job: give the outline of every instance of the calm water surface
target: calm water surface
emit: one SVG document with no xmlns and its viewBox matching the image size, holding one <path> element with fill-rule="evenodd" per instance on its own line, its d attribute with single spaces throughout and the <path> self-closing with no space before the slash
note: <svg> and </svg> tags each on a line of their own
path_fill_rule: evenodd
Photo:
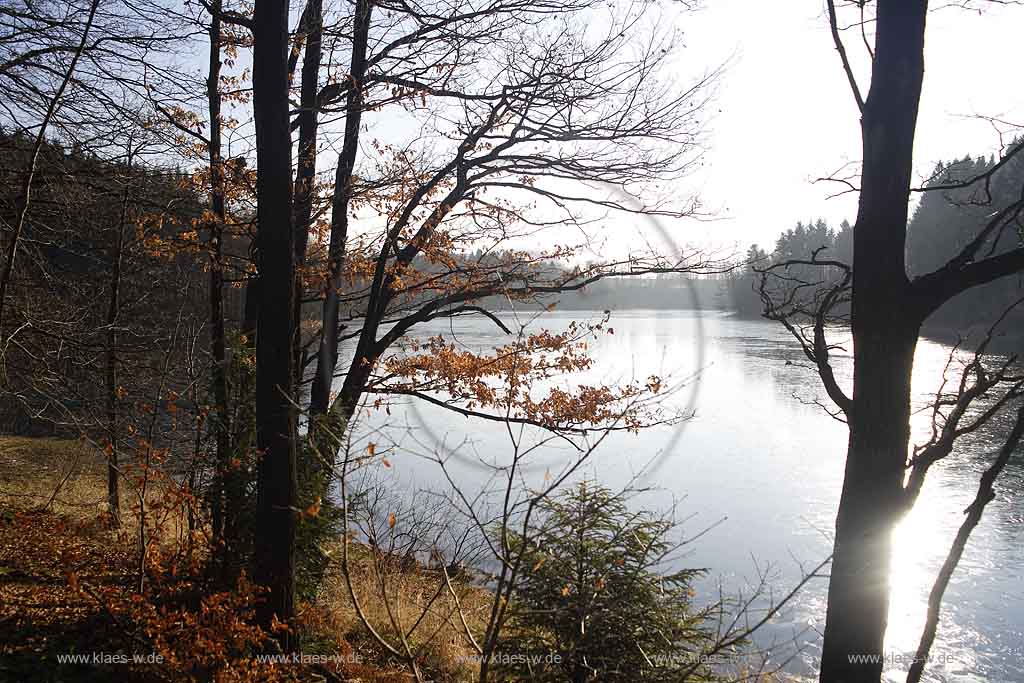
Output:
<svg viewBox="0 0 1024 683">
<path fill-rule="evenodd" d="M 635 503 L 663 510 L 674 503 L 688 535 L 713 527 L 688 547 L 680 563 L 712 570 L 701 586 L 707 596 L 721 585 L 728 594 L 747 590 L 766 572 L 777 596 L 786 593 L 801 576 L 801 567 L 811 568 L 827 556 L 841 484 L 847 429 L 813 402 L 829 403 L 814 373 L 785 329 L 768 321 L 742 320 L 717 312 L 624 311 L 612 315 L 614 333 L 593 344 L 595 367 L 581 380 L 615 382 L 657 374 L 677 381 L 700 374 L 668 399 L 677 409 L 695 405 L 696 414 L 676 437 L 675 428 L 655 427 L 637 435 L 617 433 L 602 444 L 582 474 L 619 488 L 657 456 L 658 466 L 644 484 L 657 488 Z M 932 652 L 943 660 L 928 667 L 931 681 L 1024 681 L 1024 548 L 1022 542 L 1024 471 L 1019 454 L 1001 478 L 998 498 L 990 504 L 947 591 L 938 638 Z M 995 446 L 992 438 L 982 433 L 933 470 L 915 510 L 895 531 L 896 546 L 887 651 L 913 656 L 924 619 L 928 591 Z M 387 474 L 409 488 L 442 488 L 445 483 L 436 465 L 411 454 L 431 446 L 457 451 L 464 460 L 451 460 L 454 477 L 469 488 L 484 478 L 475 458 L 499 463 L 512 450 L 503 425 L 462 418 L 440 408 L 397 405 L 388 418 L 375 413 L 369 422 L 377 428 L 386 423 L 396 441 L 416 444 L 405 458 L 399 449 Z M 761 646 L 780 642 L 777 658 L 786 658 L 796 634 L 805 647 L 788 668 L 793 674 L 811 674 L 824 623 L 826 582 L 815 580 L 759 635 Z M 443 334 L 478 352 L 510 340 L 489 321 L 464 319 L 434 323 L 417 331 L 423 336 Z M 945 344 L 922 340 L 917 353 L 913 386 L 916 404 L 924 405 L 936 388 L 950 350 Z M 547 469 L 554 471 L 571 456 L 564 446 L 539 451 L 525 480 L 539 485 Z M 547 314 L 529 328 L 562 329 L 572 319 L 599 319 L 600 313 L 560 312 Z M 835 364 L 841 383 L 850 383 L 850 359 L 839 352 Z M 927 438 L 929 418 L 916 415 L 913 426 L 918 442 Z M 905 667 L 895 665 L 886 670 L 889 680 L 903 680 Z"/>
</svg>

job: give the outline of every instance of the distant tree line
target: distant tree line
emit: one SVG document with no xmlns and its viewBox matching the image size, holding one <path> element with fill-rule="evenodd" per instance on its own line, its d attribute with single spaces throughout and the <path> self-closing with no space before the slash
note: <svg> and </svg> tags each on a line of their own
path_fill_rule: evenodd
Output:
<svg viewBox="0 0 1024 683">
<path fill-rule="evenodd" d="M 950 162 L 937 164 L 922 193 L 921 200 L 909 221 L 906 254 L 908 271 L 911 277 L 923 275 L 941 267 L 979 236 L 992 218 L 1019 203 L 1024 182 L 1024 161 L 1014 152 L 1024 141 L 1017 139 L 1009 145 L 1001 163 L 993 157 L 965 157 Z M 938 309 L 925 324 L 926 331 L 967 330 L 987 325 L 1024 294 L 1024 276 L 1018 273 L 1010 277 L 1002 278 L 963 292 Z M 1021 247 L 1024 236 L 1024 224 L 1019 208 L 986 246 L 984 256 L 997 256 Z M 973 178 L 985 178 L 985 182 L 964 183 Z M 1019 319 L 1020 313 L 1015 311 L 1009 315 Z"/>
<path fill-rule="evenodd" d="M 797 222 L 796 226 L 780 234 L 773 250 L 770 254 L 755 243 L 749 247 L 740 267 L 733 271 L 728 283 L 730 308 L 745 317 L 757 317 L 761 315 L 763 304 L 759 289 L 762 278 L 760 272 L 771 265 L 796 260 L 809 260 L 816 254 L 820 257 L 852 264 L 852 226 L 844 219 L 837 230 L 828 225 L 824 219 L 820 218 L 813 222 Z M 789 268 L 789 275 L 796 280 L 812 282 L 822 274 L 812 267 L 795 265 Z"/>
<path fill-rule="evenodd" d="M 966 157 L 938 164 L 922 188 L 921 198 L 908 223 L 906 253 L 908 272 L 912 278 L 936 270 L 962 250 L 984 230 L 990 217 L 1005 211 L 1020 201 L 1020 188 L 1024 183 L 1024 161 L 1012 151 L 1023 143 L 1019 138 L 1011 144 L 1001 163 L 993 157 Z M 770 265 L 810 259 L 816 252 L 821 259 L 835 260 L 853 265 L 853 235 L 851 225 L 845 219 L 836 230 L 820 218 L 813 222 L 797 222 L 796 226 L 780 234 L 770 254 L 756 243 L 749 247 L 740 266 L 729 279 L 727 307 L 746 317 L 760 316 L 764 305 L 759 292 L 760 272 Z M 940 307 L 925 323 L 925 332 L 940 335 L 954 331 L 967 331 L 991 322 L 1024 294 L 1024 276 L 1018 274 L 967 290 Z M 986 247 L 986 253 L 991 256 L 1009 252 L 1020 247 L 1024 238 L 1024 224 L 1017 214 Z M 809 281 L 822 275 L 815 268 L 792 265 L 787 270 L 790 277 Z M 1006 328 L 1011 328 L 1012 319 L 1021 313 L 1012 311 Z M 975 178 L 987 178 L 985 182 L 964 182 Z"/>
<path fill-rule="evenodd" d="M 560 294 L 553 303 L 558 310 L 606 310 L 611 311 L 633 309 L 671 310 L 718 310 L 731 308 L 730 295 L 730 280 L 727 273 L 720 274 L 690 275 L 667 273 L 638 278 L 630 277 L 606 278 L 581 289 Z M 497 311 L 512 307 L 506 300 L 496 299 L 493 306 Z"/>
</svg>

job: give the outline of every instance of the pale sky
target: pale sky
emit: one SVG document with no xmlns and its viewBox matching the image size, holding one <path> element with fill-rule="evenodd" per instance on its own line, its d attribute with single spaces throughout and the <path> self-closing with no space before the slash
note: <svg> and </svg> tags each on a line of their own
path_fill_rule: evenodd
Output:
<svg viewBox="0 0 1024 683">
<path fill-rule="evenodd" d="M 667 222 L 675 244 L 691 243 L 742 253 L 754 241 L 770 250 L 779 234 L 796 223 L 823 217 L 833 226 L 856 215 L 856 194 L 827 198 L 844 188 L 837 183 L 812 182 L 860 160 L 859 117 L 829 31 L 824 0 L 703 0 L 704 8 L 692 13 L 666 2 L 656 22 L 673 22 L 684 35 L 676 75 L 682 87 L 723 63 L 727 65 L 717 85 L 717 95 L 706 122 L 707 146 L 703 165 L 680 188 L 680 198 L 696 192 L 714 220 Z M 1024 90 L 1018 85 L 1023 66 L 1020 31 L 1024 24 L 1024 6 L 1003 5 L 985 0 L 954 0 L 972 3 L 986 11 L 948 7 L 931 11 L 926 39 L 926 74 L 915 149 L 915 172 L 923 180 L 938 162 L 968 155 L 998 153 L 999 136 L 990 123 L 976 118 L 977 114 L 995 117 L 1024 126 Z M 642 224 L 624 232 L 622 216 L 612 216 L 607 229 L 594 235 L 593 252 L 583 256 L 612 258 L 639 247 L 636 232 L 642 232 L 642 241 L 661 249 L 663 240 Z M 867 55 L 858 30 L 844 31 L 847 50 L 857 67 L 864 96 L 869 86 Z M 364 117 L 373 135 L 404 137 L 409 122 L 392 112 L 382 117 Z M 338 152 L 329 145 L 318 161 L 324 169 L 333 168 Z M 951 0 L 931 0 L 936 8 Z"/>
<path fill-rule="evenodd" d="M 858 115 L 829 32 L 824 0 L 788 0 L 780 3 L 757 0 L 706 0 L 705 10 L 679 16 L 685 34 L 684 69 L 698 70 L 734 55 L 719 87 L 705 167 L 692 179 L 709 209 L 716 209 L 719 220 L 692 228 L 715 242 L 772 245 L 778 233 L 798 221 L 821 216 L 836 226 L 844 217 L 852 222 L 857 211 L 854 194 L 829 200 L 825 197 L 843 188 L 836 184 L 810 182 L 860 158 Z M 936 161 L 997 151 L 999 140 L 990 123 L 971 118 L 982 113 L 1024 124 L 1024 92 L 1019 85 L 1022 64 L 1020 31 L 1024 24 L 1024 8 L 983 3 L 985 13 L 950 7 L 931 12 L 926 40 L 926 76 L 916 141 L 915 170 L 920 178 L 929 173 Z M 848 51 L 866 70 L 866 53 L 857 30 L 845 33 Z M 864 72 L 859 81 L 866 97 L 868 80 Z"/>
</svg>

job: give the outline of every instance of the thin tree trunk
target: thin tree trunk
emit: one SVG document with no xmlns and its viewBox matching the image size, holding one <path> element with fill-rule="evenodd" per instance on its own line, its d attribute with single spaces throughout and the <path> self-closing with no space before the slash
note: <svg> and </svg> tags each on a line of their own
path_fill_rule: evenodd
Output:
<svg viewBox="0 0 1024 683">
<path fill-rule="evenodd" d="M 106 358 L 107 433 L 109 447 L 107 469 L 107 497 L 109 521 L 112 527 L 120 527 L 119 462 L 118 446 L 119 440 L 118 418 L 117 347 L 118 337 L 116 328 L 119 316 L 121 276 L 128 205 L 130 193 L 132 168 L 132 153 L 129 149 L 129 159 L 117 234 L 111 256 L 111 274 L 106 325 L 107 331 Z"/>
<path fill-rule="evenodd" d="M 341 277 L 348 227 L 348 212 L 352 191 L 351 184 L 357 152 L 362 109 L 362 87 L 366 72 L 366 54 L 373 4 L 371 0 L 357 0 L 350 71 L 351 82 L 346 99 L 346 122 L 342 150 L 336 171 L 328 259 L 328 277 L 322 313 L 321 343 L 318 350 L 317 365 L 310 396 L 310 412 L 313 417 L 326 415 L 330 407 L 330 394 L 338 356 L 339 290 L 342 285 Z M 343 423 L 333 420 L 334 430 L 347 423 L 352 411 L 348 410 Z M 320 437 L 313 435 L 319 444 Z"/>
<path fill-rule="evenodd" d="M 209 314 L 211 342 L 211 354 L 213 359 L 212 380 L 214 387 L 215 416 L 220 425 L 214 424 L 216 446 L 214 479 L 211 483 L 211 492 L 210 496 L 212 533 L 215 545 L 223 542 L 224 477 L 225 473 L 224 462 L 226 451 L 222 451 L 222 420 L 224 416 L 218 394 L 218 374 L 222 377 L 220 359 L 223 355 L 223 345 L 219 359 L 218 352 L 218 317 L 222 324 L 223 317 L 219 313 L 222 275 L 219 271 L 219 233 L 221 229 L 218 216 L 210 222 L 210 243 Z M 213 0 L 210 11 L 210 23 L 208 29 L 210 51 L 207 84 L 207 91 L 210 132 L 208 147 L 208 155 L 213 213 L 217 216 L 217 190 L 219 185 L 217 175 L 224 173 L 220 160 L 220 103 L 218 86 L 220 74 L 220 18 L 221 4 L 219 0 Z"/>
<path fill-rule="evenodd" d="M 306 32 L 305 49 L 301 74 L 300 109 L 298 116 L 299 131 L 297 169 L 295 175 L 293 209 L 293 223 L 295 234 L 295 262 L 298 270 L 295 285 L 294 314 L 296 322 L 301 321 L 302 299 L 304 292 L 301 269 L 305 266 L 307 258 L 307 248 L 312 219 L 312 211 L 317 155 L 317 147 L 319 74 L 322 54 L 322 0 L 309 0 L 303 13 L 304 25 L 300 28 Z M 294 347 L 293 362 L 296 386 L 301 382 L 305 361 L 300 331 Z"/>
<path fill-rule="evenodd" d="M 258 323 L 261 297 L 259 273 L 252 273 L 246 280 L 241 327 L 240 331 L 243 338 L 242 343 L 250 349 L 254 349 L 256 345 L 256 338 L 258 331 Z M 253 259 L 257 264 L 259 260 L 258 249 L 253 252 Z"/>
<path fill-rule="evenodd" d="M 199 464 L 197 460 L 197 454 L 201 451 L 202 430 L 196 429 L 193 456 L 190 461 L 186 479 L 187 489 L 190 495 L 194 495 L 197 488 L 197 477 Z M 187 535 L 186 556 L 191 560 L 193 552 L 193 539 L 198 526 L 199 519 L 194 505 L 190 501 L 187 505 Z M 199 406 L 198 393 L 198 388 L 195 388 L 193 396 L 195 405 Z"/>
<path fill-rule="evenodd" d="M 231 466 L 232 455 L 230 415 L 228 402 L 226 336 L 223 303 L 223 232 L 226 221 L 225 182 L 221 136 L 221 99 L 219 87 L 221 68 L 221 0 L 213 0 L 208 30 L 210 47 L 207 87 L 210 127 L 208 154 L 210 172 L 211 204 L 213 216 L 210 222 L 210 247 L 209 312 L 211 351 L 213 365 L 211 374 L 215 414 L 216 472 L 211 501 L 211 511 L 214 539 L 220 546 L 217 550 L 223 571 L 222 578 L 230 584 L 235 580 L 239 566 L 237 561 L 240 497 L 240 479 L 237 468 Z"/>
<path fill-rule="evenodd" d="M 288 32 L 288 0 L 256 0 L 253 27 L 253 91 L 257 149 L 258 250 L 260 295 L 256 357 L 257 378 L 256 396 L 258 464 L 256 537 L 254 559 L 254 580 L 269 590 L 257 609 L 257 622 L 270 633 L 275 621 L 288 622 L 294 617 L 295 475 L 295 418 L 292 406 L 292 345 L 294 338 L 294 234 L 291 223 L 292 178 L 287 66 Z M 287 630 L 278 632 L 282 647 L 287 651 L 293 648 L 293 638 Z"/>
<path fill-rule="evenodd" d="M 858 217 L 854 232 L 854 270 L 852 304 L 852 329 L 854 340 L 854 378 L 853 401 L 849 420 L 850 436 L 844 483 L 837 519 L 820 676 L 822 683 L 874 683 L 880 680 L 889 600 L 889 571 L 892 530 L 902 511 L 902 484 L 909 443 L 910 385 L 914 354 L 922 317 L 905 272 L 904 251 L 914 136 L 923 75 L 923 45 L 927 0 L 900 1 L 882 0 L 877 5 L 876 46 L 870 91 L 862 110 L 863 166 Z"/>
</svg>

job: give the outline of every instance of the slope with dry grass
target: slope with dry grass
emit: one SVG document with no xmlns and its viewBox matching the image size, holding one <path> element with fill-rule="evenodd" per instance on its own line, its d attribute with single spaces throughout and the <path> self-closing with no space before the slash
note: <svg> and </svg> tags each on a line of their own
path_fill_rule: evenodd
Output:
<svg viewBox="0 0 1024 683">
<path fill-rule="evenodd" d="M 191 539 L 185 531 L 185 509 L 161 503 L 179 486 L 172 480 L 157 483 L 145 497 L 161 519 L 160 536 L 140 564 L 138 533 L 138 497 L 131 486 L 122 487 L 122 525 L 111 529 L 106 508 L 106 462 L 102 454 L 81 441 L 0 436 L 0 635 L 0 681 L 103 681 L 115 677 L 125 681 L 208 680 L 340 680 L 393 682 L 413 680 L 410 673 L 389 660 L 388 654 L 370 636 L 358 616 L 337 564 L 331 568 L 316 600 L 301 606 L 299 626 L 311 666 L 258 662 L 252 657 L 264 634 L 252 628 L 246 618 L 258 591 L 247 584 L 232 592 L 220 592 L 203 577 L 205 528 L 195 529 Z M 422 566 L 398 567 L 365 546 L 352 543 L 350 559 L 354 585 L 365 616 L 385 636 L 393 629 L 387 612 L 375 596 L 381 585 L 393 596 L 399 625 L 408 630 L 417 622 L 416 643 L 423 651 L 423 670 L 438 681 L 460 681 L 472 678 L 472 653 L 452 595 L 436 597 L 437 573 Z M 456 589 L 461 607 L 472 630 L 482 629 L 491 596 L 486 591 L 461 583 Z M 71 664 L 60 661 L 70 655 L 99 654 L 101 660 Z M 120 662 L 139 656 L 161 657 L 161 662 Z"/>
</svg>

